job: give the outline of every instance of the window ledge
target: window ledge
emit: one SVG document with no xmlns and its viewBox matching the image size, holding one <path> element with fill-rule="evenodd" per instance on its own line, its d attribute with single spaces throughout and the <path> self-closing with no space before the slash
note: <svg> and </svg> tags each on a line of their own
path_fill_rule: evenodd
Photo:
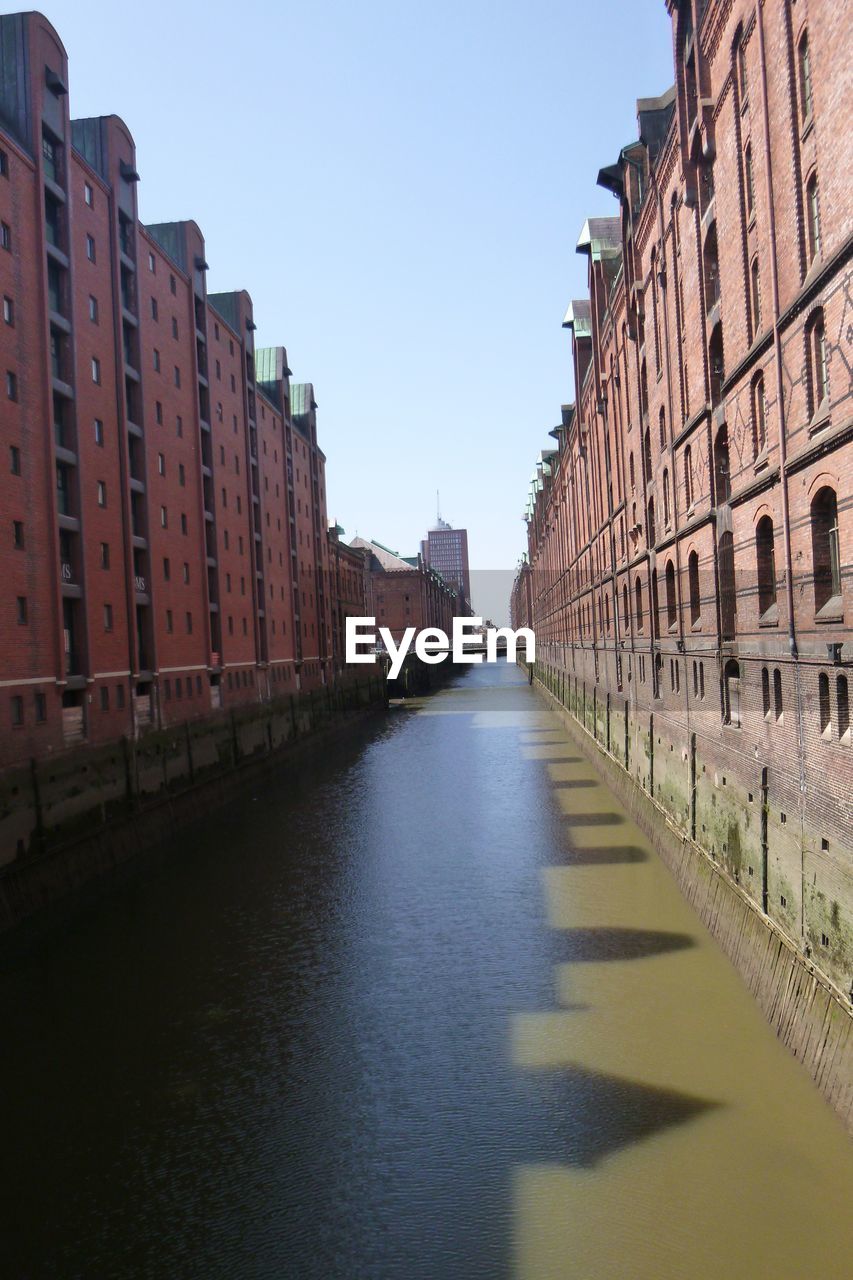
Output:
<svg viewBox="0 0 853 1280">
<path fill-rule="evenodd" d="M 691 632 L 696 633 L 701 632 L 702 628 L 702 621 L 700 615 L 691 625 Z"/>
<path fill-rule="evenodd" d="M 843 622 L 844 615 L 842 597 L 839 595 L 830 598 L 815 614 L 815 621 L 819 623 L 834 623 Z"/>
<path fill-rule="evenodd" d="M 828 397 L 824 397 L 811 419 L 808 425 L 809 436 L 813 436 L 825 429 L 830 425 L 830 419 Z"/>
<path fill-rule="evenodd" d="M 754 473 L 758 474 L 769 466 L 769 445 L 765 445 L 756 457 L 753 464 Z"/>
<path fill-rule="evenodd" d="M 775 601 L 759 618 L 759 626 L 763 628 L 772 627 L 778 627 L 779 623 L 779 614 L 778 605 Z"/>
</svg>

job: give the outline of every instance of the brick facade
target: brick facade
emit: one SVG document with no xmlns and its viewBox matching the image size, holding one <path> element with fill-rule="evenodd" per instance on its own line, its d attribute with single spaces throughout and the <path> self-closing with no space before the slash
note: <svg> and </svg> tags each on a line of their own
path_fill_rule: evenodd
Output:
<svg viewBox="0 0 853 1280">
<path fill-rule="evenodd" d="M 132 136 L 119 118 L 70 119 L 67 56 L 55 31 L 39 13 L 0 16 L 0 291 L 4 303 L 0 329 L 0 504 L 5 515 L 0 558 L 6 588 L 0 600 L 0 765 L 60 750 L 79 741 L 102 742 L 243 703 L 322 685 L 333 671 L 324 456 L 317 443 L 316 404 L 311 384 L 291 384 L 285 348 L 256 351 L 249 293 L 208 294 L 204 236 L 192 221 L 142 226 L 138 219 L 136 154 Z"/>
<path fill-rule="evenodd" d="M 539 658 L 549 681 L 677 826 L 690 833 L 847 994 L 853 979 L 853 751 L 849 714 L 853 605 L 853 430 L 850 365 L 853 355 L 851 162 L 846 97 L 849 50 L 843 8 L 826 0 L 671 0 L 675 87 L 663 97 L 638 101 L 639 134 L 598 177 L 619 200 L 619 216 L 589 220 L 577 244 L 588 263 L 589 297 L 571 303 L 565 323 L 571 337 L 576 394 L 539 461 L 526 512 L 529 549 L 513 593 L 513 620 L 535 626 Z"/>
</svg>

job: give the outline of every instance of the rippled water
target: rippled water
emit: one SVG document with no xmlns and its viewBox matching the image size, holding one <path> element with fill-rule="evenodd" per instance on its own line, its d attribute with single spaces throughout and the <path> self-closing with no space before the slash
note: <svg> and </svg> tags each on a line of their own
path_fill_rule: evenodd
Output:
<svg viewBox="0 0 853 1280">
<path fill-rule="evenodd" d="M 687 906 L 654 853 L 514 668 L 478 669 L 263 789 L 132 871 L 0 971 L 2 1130 L 2 1275 L 36 1277 L 289 1277 L 345 1280 L 747 1278 L 850 1277 L 853 1148 L 801 1069 L 776 1042 L 736 975 Z"/>
</svg>

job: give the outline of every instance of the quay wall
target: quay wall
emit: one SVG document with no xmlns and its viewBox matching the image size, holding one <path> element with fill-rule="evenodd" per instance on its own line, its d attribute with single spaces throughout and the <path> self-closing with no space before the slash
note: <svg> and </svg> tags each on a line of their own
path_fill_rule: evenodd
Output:
<svg viewBox="0 0 853 1280">
<path fill-rule="evenodd" d="M 682 815 L 665 807 L 655 799 L 653 770 L 629 772 L 632 755 L 629 731 L 614 721 L 613 711 L 556 666 L 537 661 L 534 670 L 536 688 L 558 715 L 573 739 L 659 852 L 686 898 L 737 969 L 779 1038 L 807 1069 L 825 1097 L 853 1135 L 853 1004 L 793 939 L 768 917 L 735 878 L 726 862 L 717 861 L 691 834 L 687 804 Z"/>
<path fill-rule="evenodd" d="M 379 675 L 239 708 L 143 735 L 136 741 L 123 738 L 102 747 L 81 746 L 50 758 L 23 762 L 0 773 L 0 934 L 8 930 L 156 844 L 210 810 L 228 803 L 267 771 L 280 767 L 285 758 L 341 733 L 368 716 L 384 711 L 387 705 L 386 681 Z"/>
</svg>

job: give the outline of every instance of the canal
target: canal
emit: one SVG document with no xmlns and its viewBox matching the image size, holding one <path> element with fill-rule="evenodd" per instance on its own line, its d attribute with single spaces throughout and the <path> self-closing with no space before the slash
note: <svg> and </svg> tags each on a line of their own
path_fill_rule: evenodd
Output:
<svg viewBox="0 0 853 1280">
<path fill-rule="evenodd" d="M 43 936 L 7 954 L 0 970 L 3 1276 L 411 1280 L 738 1280 L 849 1277 L 853 1245 L 853 1147 L 801 1068 L 776 1041 L 736 974 L 683 900 L 658 857 L 514 666 L 478 668 L 266 784 L 134 868 Z"/>
</svg>

